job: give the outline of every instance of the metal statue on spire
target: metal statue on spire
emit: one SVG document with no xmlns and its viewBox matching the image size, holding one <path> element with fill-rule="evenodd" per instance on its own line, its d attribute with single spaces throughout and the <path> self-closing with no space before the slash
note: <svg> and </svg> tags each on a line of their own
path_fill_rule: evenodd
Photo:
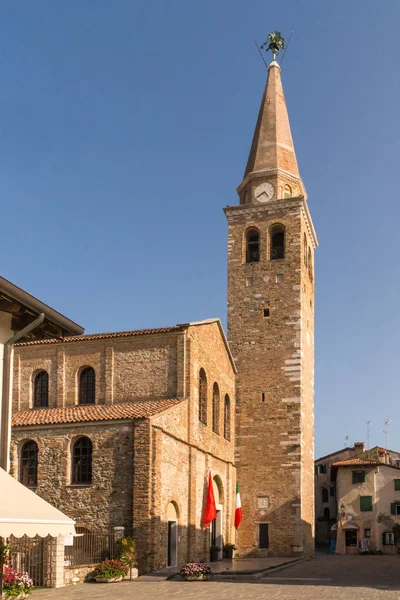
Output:
<svg viewBox="0 0 400 600">
<path fill-rule="evenodd" d="M 273 54 L 273 61 L 275 61 L 277 56 L 280 51 L 280 49 L 284 50 L 284 39 L 279 31 L 272 31 L 268 36 L 266 41 L 261 45 L 261 49 L 266 48 L 267 53 L 270 49 Z"/>
</svg>

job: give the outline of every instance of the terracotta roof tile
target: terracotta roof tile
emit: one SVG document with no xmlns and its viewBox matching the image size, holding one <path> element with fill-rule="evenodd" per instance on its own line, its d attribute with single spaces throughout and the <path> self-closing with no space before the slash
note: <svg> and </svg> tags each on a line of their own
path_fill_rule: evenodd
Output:
<svg viewBox="0 0 400 600">
<path fill-rule="evenodd" d="M 182 399 L 167 399 L 165 400 L 150 400 L 133 402 L 117 403 L 109 405 L 87 405 L 59 408 L 48 408 L 34 409 L 16 412 L 13 415 L 12 426 L 17 427 L 32 425 L 43 425 L 114 420 L 126 419 L 129 420 L 150 417 L 169 408 L 175 406 L 183 401 Z"/>
<path fill-rule="evenodd" d="M 359 458 L 352 458 L 354 459 L 349 459 L 333 463 L 334 468 L 335 467 L 340 466 L 376 466 L 380 465 L 385 464 L 380 461 L 376 460 L 372 460 Z"/>
<path fill-rule="evenodd" d="M 186 325 L 177 325 L 175 326 L 138 330 L 115 332 L 93 334 L 70 336 L 63 338 L 52 338 L 40 340 L 35 340 L 27 342 L 23 342 L 15 344 L 16 347 L 52 344 L 59 344 L 73 342 L 86 341 L 102 339 L 116 338 L 138 336 L 152 334 L 158 334 L 182 331 L 186 329 Z"/>
</svg>

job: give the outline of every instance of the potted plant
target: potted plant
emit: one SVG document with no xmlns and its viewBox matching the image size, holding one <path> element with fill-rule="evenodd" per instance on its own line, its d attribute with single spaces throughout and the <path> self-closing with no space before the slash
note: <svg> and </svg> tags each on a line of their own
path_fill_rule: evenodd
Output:
<svg viewBox="0 0 400 600">
<path fill-rule="evenodd" d="M 215 562 L 219 560 L 219 553 L 221 549 L 219 546 L 215 545 L 211 545 L 210 548 L 210 558 L 211 562 Z"/>
<path fill-rule="evenodd" d="M 204 580 L 208 580 L 212 575 L 212 571 L 209 565 L 202 563 L 191 562 L 193 563 L 187 563 L 181 567 L 180 574 L 181 578 L 187 581 Z"/>
<path fill-rule="evenodd" d="M 122 562 L 118 560 L 105 560 L 97 565 L 93 573 L 93 576 L 96 582 L 105 583 L 117 582 L 121 581 L 128 571 L 128 567 L 122 564 Z"/>
<path fill-rule="evenodd" d="M 128 536 L 118 539 L 116 544 L 119 551 L 121 563 L 126 566 L 129 570 L 129 574 L 126 578 L 132 579 L 138 577 L 138 574 L 136 558 L 136 547 L 135 540 Z"/>
<path fill-rule="evenodd" d="M 233 557 L 233 551 L 237 549 L 236 548 L 235 544 L 230 543 L 226 543 L 223 548 L 224 556 L 226 559 L 232 559 Z"/>
<path fill-rule="evenodd" d="M 15 600 L 25 598 L 28 594 L 32 593 L 33 587 L 33 581 L 27 573 L 20 573 L 9 567 L 4 567 L 3 572 L 3 596 L 6 598 L 11 598 Z"/>
</svg>

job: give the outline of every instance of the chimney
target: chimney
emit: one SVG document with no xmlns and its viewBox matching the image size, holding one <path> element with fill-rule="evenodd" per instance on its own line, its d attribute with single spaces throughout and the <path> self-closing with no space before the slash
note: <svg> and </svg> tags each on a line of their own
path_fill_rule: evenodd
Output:
<svg viewBox="0 0 400 600">
<path fill-rule="evenodd" d="M 364 452 L 365 448 L 365 442 L 355 442 L 354 445 L 354 449 L 360 452 Z"/>
</svg>

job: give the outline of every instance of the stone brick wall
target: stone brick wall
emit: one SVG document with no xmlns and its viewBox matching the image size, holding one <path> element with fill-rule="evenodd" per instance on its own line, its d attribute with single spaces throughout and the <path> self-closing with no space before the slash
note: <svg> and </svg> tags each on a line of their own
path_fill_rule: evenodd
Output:
<svg viewBox="0 0 400 600">
<path fill-rule="evenodd" d="M 78 404 L 78 376 L 83 367 L 90 366 L 94 368 L 96 375 L 96 404 L 142 400 L 148 398 L 171 398 L 177 396 L 177 347 L 178 333 L 126 338 L 113 338 L 105 340 L 81 341 L 56 344 L 25 346 L 16 347 L 15 353 L 13 403 L 13 410 L 26 410 L 33 407 L 32 385 L 35 374 L 43 369 L 49 373 L 49 407 L 72 406 Z"/>
<path fill-rule="evenodd" d="M 304 203 L 303 198 L 289 198 L 262 205 L 248 205 L 225 208 L 228 224 L 228 338 L 238 370 L 236 391 L 237 411 L 237 448 L 236 461 L 241 489 L 244 518 L 239 534 L 239 549 L 242 554 L 262 555 L 307 550 L 312 546 L 313 524 L 313 354 L 313 307 L 305 308 L 306 303 L 313 299 L 313 286 L 302 266 L 302 246 Z M 285 259 L 269 260 L 270 227 L 277 223 L 285 227 Z M 245 263 L 245 230 L 255 225 L 260 230 L 260 262 Z M 258 549 L 257 523 L 269 523 L 270 550 Z M 304 354 L 304 339 L 311 349 Z M 269 308 L 270 316 L 264 317 L 264 308 Z M 308 318 L 308 336 L 303 330 Z"/>
<path fill-rule="evenodd" d="M 71 426 L 22 427 L 13 429 L 11 453 L 11 474 L 17 478 L 19 461 L 19 451 L 26 440 L 34 440 L 39 446 L 38 483 L 36 493 L 76 521 L 78 525 L 93 531 L 108 531 L 110 527 L 123 526 L 130 530 L 132 521 L 133 451 L 133 428 L 131 424 L 75 424 Z M 85 435 L 91 439 L 93 446 L 93 472 L 91 485 L 71 485 L 71 443 L 81 435 Z"/>
</svg>

